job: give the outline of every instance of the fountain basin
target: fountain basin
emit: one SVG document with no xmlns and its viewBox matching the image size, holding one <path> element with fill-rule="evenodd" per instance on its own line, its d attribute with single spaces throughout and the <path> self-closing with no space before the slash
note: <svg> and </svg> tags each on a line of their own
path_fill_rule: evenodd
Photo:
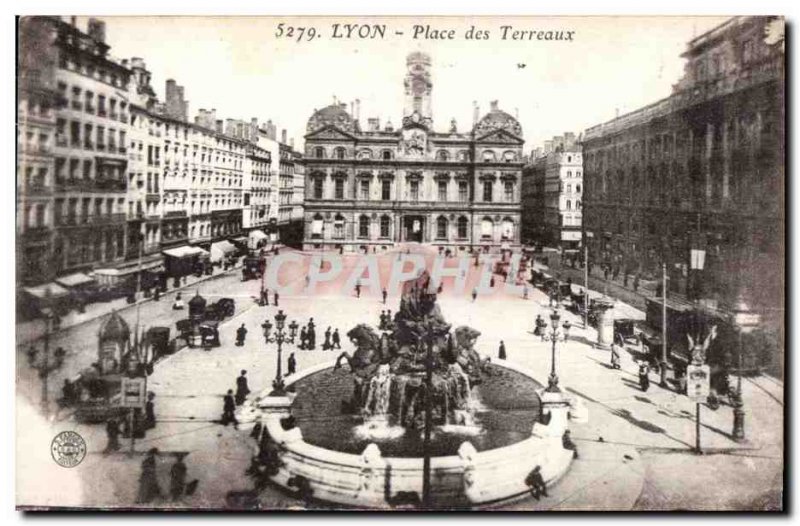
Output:
<svg viewBox="0 0 800 526">
<path fill-rule="evenodd" d="M 333 364 L 322 364 L 287 378 L 287 386 L 295 386 L 300 394 L 288 393 L 286 397 L 266 396 L 260 399 L 251 416 L 259 414 L 273 439 L 280 447 L 281 466 L 272 479 L 275 484 L 290 490 L 299 477 L 305 478 L 312 491 L 312 498 L 352 508 L 388 509 L 401 502 L 410 503 L 421 496 L 423 476 L 423 459 L 400 448 L 391 455 L 393 441 L 370 440 L 341 440 L 337 442 L 318 436 L 313 426 L 304 425 L 303 409 L 296 415 L 298 426 L 286 431 L 282 428 L 281 419 L 289 415 L 298 399 L 303 400 L 303 379 L 311 380 L 317 374 L 331 374 Z M 561 437 L 567 426 L 568 406 L 563 399 L 549 401 L 541 409 L 550 415 L 548 425 L 543 425 L 537 418 L 528 416 L 530 424 L 509 434 L 504 431 L 488 440 L 475 436 L 440 433 L 457 437 L 457 444 L 452 440 L 445 440 L 438 444 L 439 452 L 431 457 L 431 505 L 435 507 L 460 508 L 484 507 L 527 495 L 530 490 L 524 481 L 534 467 L 539 466 L 545 482 L 550 485 L 566 472 L 572 460 L 572 452 L 562 447 Z M 541 388 L 528 371 L 506 361 L 495 360 L 491 366 L 499 369 L 503 378 L 523 376 L 536 386 L 536 404 L 527 408 L 528 412 L 539 413 L 538 401 Z M 317 409 L 323 412 L 330 399 L 323 400 L 316 392 Z M 419 456 L 418 442 L 410 445 Z"/>
</svg>

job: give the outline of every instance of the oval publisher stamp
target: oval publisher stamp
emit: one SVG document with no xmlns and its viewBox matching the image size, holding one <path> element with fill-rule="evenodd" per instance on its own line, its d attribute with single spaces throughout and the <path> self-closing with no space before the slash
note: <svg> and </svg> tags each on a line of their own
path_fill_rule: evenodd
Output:
<svg viewBox="0 0 800 526">
<path fill-rule="evenodd" d="M 63 467 L 69 468 L 77 466 L 85 458 L 87 449 L 85 441 L 81 435 L 73 431 L 61 431 L 53 440 L 51 446 L 52 457 L 56 463 Z"/>
</svg>

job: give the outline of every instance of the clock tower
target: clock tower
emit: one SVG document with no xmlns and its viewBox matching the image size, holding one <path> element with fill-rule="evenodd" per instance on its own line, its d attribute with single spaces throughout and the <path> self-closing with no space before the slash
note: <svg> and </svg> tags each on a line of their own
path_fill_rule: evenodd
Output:
<svg viewBox="0 0 800 526">
<path fill-rule="evenodd" d="M 429 55 L 421 52 L 411 52 L 407 58 L 407 73 L 404 81 L 405 99 L 403 117 L 403 127 L 420 126 L 430 129 L 432 125 L 431 100 L 432 83 L 430 74 L 431 62 Z"/>
</svg>

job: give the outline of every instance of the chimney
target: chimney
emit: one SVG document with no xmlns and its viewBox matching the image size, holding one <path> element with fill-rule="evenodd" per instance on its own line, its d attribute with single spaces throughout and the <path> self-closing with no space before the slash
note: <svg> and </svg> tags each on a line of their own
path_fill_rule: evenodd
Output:
<svg viewBox="0 0 800 526">
<path fill-rule="evenodd" d="M 498 109 L 498 100 L 494 100 L 490 102 L 490 110 L 493 111 L 497 111 Z"/>
<path fill-rule="evenodd" d="M 281 142 L 282 144 L 286 144 L 287 142 L 287 131 L 286 129 L 282 129 L 281 132 Z"/>
<path fill-rule="evenodd" d="M 352 100 L 350 103 L 350 115 L 353 116 L 355 115 L 354 110 L 354 103 Z"/>
<path fill-rule="evenodd" d="M 356 99 L 355 102 L 355 113 L 354 117 L 356 121 L 360 119 L 360 99 Z"/>
<path fill-rule="evenodd" d="M 88 22 L 88 26 L 87 33 L 92 39 L 101 43 L 105 43 L 106 33 L 106 27 L 105 22 L 94 18 L 90 18 Z"/>
<path fill-rule="evenodd" d="M 473 101 L 473 127 L 477 124 L 479 117 L 479 107 L 477 101 Z"/>
<path fill-rule="evenodd" d="M 77 23 L 76 21 L 77 17 L 75 16 L 71 16 L 70 19 L 70 23 L 73 27 L 77 27 Z"/>
<path fill-rule="evenodd" d="M 294 138 L 290 138 L 289 140 L 289 144 L 292 149 L 294 149 Z"/>
<path fill-rule="evenodd" d="M 223 120 L 221 119 L 219 119 L 215 121 L 215 128 L 216 132 L 222 134 L 223 132 Z"/>
</svg>

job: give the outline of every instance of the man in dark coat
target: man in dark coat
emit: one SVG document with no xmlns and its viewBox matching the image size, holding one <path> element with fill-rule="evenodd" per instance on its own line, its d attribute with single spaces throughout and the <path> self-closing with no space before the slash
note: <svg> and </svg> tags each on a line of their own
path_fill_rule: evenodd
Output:
<svg viewBox="0 0 800 526">
<path fill-rule="evenodd" d="M 235 429 L 238 429 L 238 422 L 235 417 L 235 407 L 236 407 L 233 395 L 233 390 L 229 389 L 226 394 L 224 398 L 223 407 L 222 424 L 226 426 L 230 423 L 233 423 Z"/>
<path fill-rule="evenodd" d="M 332 337 L 332 345 L 334 349 L 341 349 L 340 341 L 340 337 L 339 332 L 337 327 L 333 332 Z"/>
<path fill-rule="evenodd" d="M 578 456 L 577 448 L 574 442 L 572 441 L 569 429 L 566 429 L 562 436 L 562 445 L 564 449 L 573 451 L 573 458 L 577 460 Z"/>
<path fill-rule="evenodd" d="M 537 465 L 529 475 L 527 476 L 525 481 L 529 488 L 533 497 L 539 500 L 542 495 L 546 497 L 548 496 L 545 482 L 541 473 L 541 466 Z"/>
<path fill-rule="evenodd" d="M 300 343 L 298 347 L 299 349 L 304 350 L 307 348 L 307 331 L 306 327 L 301 327 L 300 334 L 299 339 L 300 337 Z"/>
<path fill-rule="evenodd" d="M 324 340 L 322 348 L 322 350 L 332 350 L 333 346 L 331 342 L 331 327 L 328 327 L 325 332 L 324 335 Z"/>
<path fill-rule="evenodd" d="M 506 360 L 507 357 L 506 350 L 505 346 L 503 341 L 501 339 L 499 347 L 498 358 L 502 360 Z"/>
<path fill-rule="evenodd" d="M 235 400 L 235 405 L 242 405 L 247 396 L 250 392 L 246 376 L 246 370 L 242 370 L 240 376 L 236 380 L 236 387 L 237 385 Z"/>
<path fill-rule="evenodd" d="M 247 333 L 247 330 L 244 323 L 236 331 L 236 346 L 242 346 L 244 345 Z"/>
<path fill-rule="evenodd" d="M 386 304 L 387 296 L 387 291 L 384 287 L 382 290 L 382 300 L 384 305 Z"/>
<path fill-rule="evenodd" d="M 294 353 L 291 353 L 288 358 L 287 363 L 287 375 L 291 375 L 295 374 L 296 370 L 296 361 Z"/>
<path fill-rule="evenodd" d="M 359 298 L 360 298 L 361 289 L 361 285 L 360 282 L 357 282 L 355 286 L 356 297 Z"/>
<path fill-rule="evenodd" d="M 146 456 L 141 465 L 141 472 L 139 480 L 139 487 L 137 503 L 148 503 L 162 495 L 157 481 L 156 464 L 156 456 L 158 453 L 158 448 L 152 448 L 147 452 Z"/>
<path fill-rule="evenodd" d="M 316 340 L 315 329 L 315 325 L 313 319 L 314 318 L 310 318 L 307 329 L 308 349 L 313 350 L 315 349 Z"/>
<path fill-rule="evenodd" d="M 638 273 L 634 276 L 633 285 L 634 292 L 638 292 L 639 283 L 640 281 L 639 275 Z"/>
<path fill-rule="evenodd" d="M 111 452 L 120 450 L 119 437 L 119 424 L 116 418 L 110 418 L 107 422 L 106 429 L 108 440 L 107 446 L 104 452 Z"/>
<path fill-rule="evenodd" d="M 279 303 L 279 293 L 277 290 L 274 292 L 273 299 L 273 305 L 277 307 Z"/>
<path fill-rule="evenodd" d="M 472 291 L 472 301 L 475 302 L 477 297 L 478 293 L 476 288 L 475 287 Z"/>
<path fill-rule="evenodd" d="M 176 460 L 170 471 L 170 495 L 173 501 L 179 499 L 184 493 L 186 485 L 186 479 L 187 469 L 186 465 L 183 461 L 184 454 L 179 452 L 176 456 Z"/>
<path fill-rule="evenodd" d="M 147 401 L 145 405 L 145 425 L 146 429 L 151 429 L 155 427 L 156 423 L 156 419 L 154 409 L 154 404 L 153 400 L 155 396 L 155 393 L 149 392 L 147 396 Z"/>
</svg>

